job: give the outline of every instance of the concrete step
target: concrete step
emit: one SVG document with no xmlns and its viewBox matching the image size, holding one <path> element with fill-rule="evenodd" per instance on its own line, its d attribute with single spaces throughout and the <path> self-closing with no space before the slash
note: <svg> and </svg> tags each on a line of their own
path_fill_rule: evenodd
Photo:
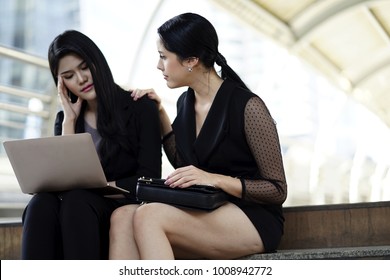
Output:
<svg viewBox="0 0 390 280">
<path fill-rule="evenodd" d="M 390 246 L 390 223 L 386 222 L 390 216 L 390 201 L 377 202 L 342 204 L 288 207 L 284 208 L 285 216 L 285 223 L 284 234 L 277 250 L 289 250 L 302 249 L 355 247 L 378 246 Z"/>
<path fill-rule="evenodd" d="M 390 214 L 390 201 L 377 202 L 349 204 L 288 207 L 284 209 L 286 218 L 284 235 L 276 253 L 258 254 L 248 256 L 242 259 L 262 260 L 271 259 L 279 260 L 302 259 L 390 259 L 390 223 L 386 222 Z M 0 219 L 0 259 L 18 259 L 20 254 L 22 226 L 20 221 L 21 213 L 14 220 Z"/>
<path fill-rule="evenodd" d="M 339 260 L 354 260 L 358 259 L 375 260 L 390 260 L 390 246 L 367 246 L 363 247 L 351 247 L 329 248 L 307 249 L 301 249 L 279 250 L 274 253 L 257 254 L 251 255 L 241 259 L 248 260 L 332 260 L 330 259 Z"/>
<path fill-rule="evenodd" d="M 22 227 L 21 218 L 0 218 L 0 260 L 15 260 L 20 259 L 21 247 Z"/>
</svg>

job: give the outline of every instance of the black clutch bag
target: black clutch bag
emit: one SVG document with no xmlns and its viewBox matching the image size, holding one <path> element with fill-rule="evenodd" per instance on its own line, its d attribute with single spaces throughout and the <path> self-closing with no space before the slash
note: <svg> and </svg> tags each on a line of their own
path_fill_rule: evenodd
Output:
<svg viewBox="0 0 390 280">
<path fill-rule="evenodd" d="M 219 207 L 228 201 L 228 194 L 220 189 L 211 186 L 203 185 L 196 185 L 186 188 L 172 188 L 164 184 L 165 179 L 145 178 L 143 177 L 138 179 L 136 190 L 137 199 L 142 202 L 158 202 L 165 203 L 180 207 L 184 207 L 203 210 L 213 210 Z"/>
</svg>

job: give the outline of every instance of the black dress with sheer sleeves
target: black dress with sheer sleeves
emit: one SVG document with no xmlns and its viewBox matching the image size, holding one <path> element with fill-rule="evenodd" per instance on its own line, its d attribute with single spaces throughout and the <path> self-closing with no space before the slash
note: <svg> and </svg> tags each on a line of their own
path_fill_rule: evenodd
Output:
<svg viewBox="0 0 390 280">
<path fill-rule="evenodd" d="M 194 103 L 195 99 L 193 90 L 190 88 L 179 97 L 177 104 L 177 116 L 172 126 L 174 131 L 164 137 L 163 142 L 165 152 L 171 163 L 175 168 L 188 165 L 192 165 L 209 172 L 240 178 L 242 185 L 242 198 L 231 197 L 230 201 L 235 204 L 245 213 L 256 228 L 261 237 L 267 252 L 275 251 L 283 234 L 284 220 L 282 206 L 287 194 L 287 186 L 283 164 L 282 155 L 276 125 L 265 104 L 257 95 L 238 86 L 233 81 L 225 80 L 217 93 L 206 119 L 197 137 L 196 135 Z"/>
</svg>

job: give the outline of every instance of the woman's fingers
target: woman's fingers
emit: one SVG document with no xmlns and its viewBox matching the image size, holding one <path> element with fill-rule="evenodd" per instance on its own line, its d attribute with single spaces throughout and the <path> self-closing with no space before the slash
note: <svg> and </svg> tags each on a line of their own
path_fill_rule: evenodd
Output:
<svg viewBox="0 0 390 280">
<path fill-rule="evenodd" d="M 58 85 L 57 85 L 59 100 L 64 112 L 66 118 L 76 118 L 79 116 L 81 109 L 82 104 L 82 100 L 78 97 L 76 102 L 72 104 L 70 97 L 67 95 L 68 91 L 65 85 L 64 84 L 62 76 L 58 76 Z"/>
<path fill-rule="evenodd" d="M 133 91 L 132 89 L 131 96 L 132 96 L 134 100 L 138 100 L 139 99 L 149 92 L 151 90 L 149 89 L 134 89 Z"/>
<path fill-rule="evenodd" d="M 62 104 L 67 104 L 65 103 L 70 102 L 69 98 L 66 94 L 67 90 L 65 86 L 64 85 L 63 80 L 61 76 L 58 76 L 58 86 L 57 84 L 58 95 Z"/>
<path fill-rule="evenodd" d="M 210 184 L 211 183 L 207 181 L 211 178 L 208 178 L 209 173 L 206 172 L 202 170 L 191 165 L 185 167 L 179 168 L 177 169 L 173 172 L 167 177 L 166 184 L 172 187 L 188 187 L 195 184 L 204 185 Z"/>
<path fill-rule="evenodd" d="M 161 101 L 160 97 L 157 95 L 153 88 L 149 88 L 151 89 L 135 89 L 131 90 L 131 95 L 135 101 L 141 98 L 145 95 L 149 96 L 147 97 L 155 101 L 159 104 Z"/>
</svg>

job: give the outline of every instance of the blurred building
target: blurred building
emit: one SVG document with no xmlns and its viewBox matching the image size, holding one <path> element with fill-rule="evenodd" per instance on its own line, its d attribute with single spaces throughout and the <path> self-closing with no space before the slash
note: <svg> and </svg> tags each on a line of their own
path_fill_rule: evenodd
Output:
<svg viewBox="0 0 390 280">
<path fill-rule="evenodd" d="M 0 140 L 30 138 L 45 136 L 52 133 L 52 126 L 53 112 L 56 107 L 56 96 L 53 90 L 53 81 L 47 64 L 47 49 L 50 42 L 55 36 L 66 28 L 79 28 L 80 23 L 79 10 L 79 0 L 64 1 L 58 0 L 24 0 L 18 1 L 0 0 L 0 130 Z M 16 180 L 10 167 L 2 145 L 0 145 L 0 216 L 12 215 L 13 209 L 20 211 L 30 196 L 22 195 L 18 189 Z"/>
</svg>

